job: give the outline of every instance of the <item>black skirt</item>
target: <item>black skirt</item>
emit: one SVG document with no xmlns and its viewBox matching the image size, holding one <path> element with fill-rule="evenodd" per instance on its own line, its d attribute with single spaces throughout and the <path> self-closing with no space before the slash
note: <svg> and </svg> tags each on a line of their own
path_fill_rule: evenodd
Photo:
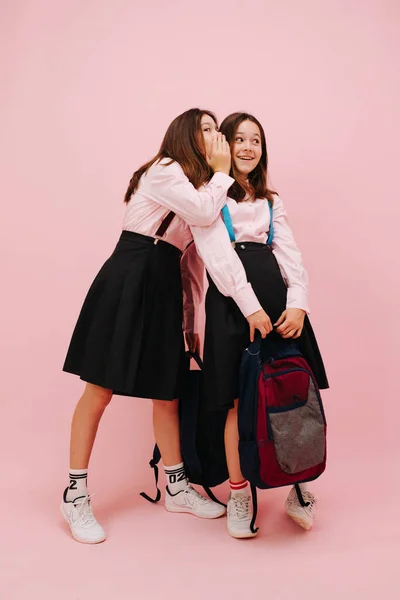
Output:
<svg viewBox="0 0 400 600">
<path fill-rule="evenodd" d="M 63 370 L 77 375 L 85 381 L 112 390 L 115 394 L 173 401 L 178 395 L 185 362 L 182 322 L 183 306 L 180 264 L 181 254 L 179 249 L 161 240 L 155 244 L 153 238 L 127 231 L 123 231 L 115 249 L 96 277 L 88 293 L 77 322 L 68 351 Z"/>
<path fill-rule="evenodd" d="M 249 343 L 249 327 L 247 321 L 231 297 L 226 297 L 219 292 L 211 279 L 206 298 L 206 325 L 204 355 L 204 379 L 205 401 L 209 409 L 231 408 L 239 393 L 239 371 L 242 355 Z M 244 266 L 249 281 L 263 308 L 269 316 L 272 323 L 276 322 L 286 307 L 287 288 L 274 254 L 265 244 L 245 243 L 236 245 L 236 250 Z M 308 318 L 306 316 L 302 333 L 297 341 L 300 349 L 308 362 L 321 389 L 327 389 L 328 383 L 323 362 L 313 330 Z"/>
</svg>

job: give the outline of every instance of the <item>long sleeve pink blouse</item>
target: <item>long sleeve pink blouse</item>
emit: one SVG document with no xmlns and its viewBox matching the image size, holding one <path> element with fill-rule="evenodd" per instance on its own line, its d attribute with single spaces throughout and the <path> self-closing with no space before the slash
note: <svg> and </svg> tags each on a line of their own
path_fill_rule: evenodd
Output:
<svg viewBox="0 0 400 600">
<path fill-rule="evenodd" d="M 233 274 L 219 272 L 226 270 L 224 261 L 217 270 L 214 255 L 220 256 L 218 236 L 213 235 L 213 224 L 220 223 L 220 211 L 227 201 L 227 192 L 234 180 L 222 172 L 215 173 L 209 183 L 198 190 L 191 184 L 178 163 L 163 159 L 153 165 L 141 179 L 138 187 L 127 206 L 122 229 L 153 237 L 164 218 L 173 210 L 176 215 L 163 237 L 165 241 L 179 248 L 183 253 L 181 264 L 182 279 L 184 291 L 184 331 L 196 331 L 195 315 L 196 309 L 203 296 L 204 266 L 209 270 L 212 276 L 217 274 L 218 281 L 224 280 L 223 293 L 232 297 L 246 317 L 260 309 L 260 305 L 251 286 L 247 281 L 243 266 L 229 242 L 224 245 L 225 251 L 229 256 L 229 264 L 233 266 Z M 189 243 L 193 240 L 192 230 L 209 232 L 211 245 L 199 256 L 194 245 Z"/>
</svg>

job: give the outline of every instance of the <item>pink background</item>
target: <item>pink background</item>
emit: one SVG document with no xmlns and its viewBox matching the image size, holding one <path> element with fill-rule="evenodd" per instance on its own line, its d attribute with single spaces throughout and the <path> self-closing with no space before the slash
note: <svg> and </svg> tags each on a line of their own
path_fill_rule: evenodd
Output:
<svg viewBox="0 0 400 600">
<path fill-rule="evenodd" d="M 354 598 L 395 598 L 399 549 L 398 423 L 400 416 L 397 378 L 399 326 L 399 186 L 398 182 L 400 5 L 396 0 L 282 0 L 166 2 L 3 0 L 1 7 L 1 145 L 3 226 L 1 236 L 1 485 L 2 511 L 0 591 L 4 599 L 181 598 L 242 598 L 244 593 L 273 594 L 275 598 L 334 598 L 339 594 Z M 220 119 L 236 109 L 253 112 L 265 126 L 269 147 L 271 180 L 286 204 L 310 274 L 312 319 L 327 365 L 332 389 L 324 395 L 329 424 L 330 460 L 326 475 L 313 485 L 320 498 L 319 517 L 312 532 L 304 535 L 281 513 L 286 489 L 260 494 L 260 537 L 247 544 L 228 538 L 224 520 L 205 522 L 182 515 L 167 515 L 161 506 L 146 505 L 137 492 L 153 488 L 147 464 L 152 445 L 150 402 L 116 397 L 103 419 L 91 467 L 90 483 L 97 515 L 107 529 L 110 539 L 98 548 L 73 543 L 59 517 L 58 505 L 68 471 L 69 422 L 83 384 L 60 371 L 74 323 L 90 282 L 115 245 L 121 226 L 123 193 L 133 170 L 154 154 L 171 119 L 193 105 L 212 109 Z"/>
</svg>

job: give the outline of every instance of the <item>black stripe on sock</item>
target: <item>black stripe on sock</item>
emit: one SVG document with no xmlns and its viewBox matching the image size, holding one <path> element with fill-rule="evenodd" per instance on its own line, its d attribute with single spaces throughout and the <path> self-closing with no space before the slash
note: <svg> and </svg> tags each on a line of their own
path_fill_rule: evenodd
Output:
<svg viewBox="0 0 400 600">
<path fill-rule="evenodd" d="M 185 469 L 183 466 L 182 468 L 174 470 L 165 469 L 165 473 L 168 474 L 178 474 L 185 471 Z"/>
</svg>

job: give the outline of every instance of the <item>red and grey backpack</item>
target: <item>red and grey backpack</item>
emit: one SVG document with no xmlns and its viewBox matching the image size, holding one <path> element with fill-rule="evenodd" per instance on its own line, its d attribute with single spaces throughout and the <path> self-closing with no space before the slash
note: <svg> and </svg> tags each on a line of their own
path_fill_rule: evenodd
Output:
<svg viewBox="0 0 400 600">
<path fill-rule="evenodd" d="M 298 484 L 316 479 L 324 472 L 326 464 L 326 420 L 318 385 L 308 364 L 298 349 L 295 340 L 284 340 L 276 332 L 272 332 L 264 341 L 259 338 L 244 351 L 241 365 L 239 405 L 238 417 L 240 462 L 243 475 L 251 484 L 254 509 L 254 515 L 251 527 L 254 532 L 257 509 L 257 499 L 256 488 L 271 488 L 289 485 L 295 486 L 300 503 L 306 506 Z"/>
</svg>

